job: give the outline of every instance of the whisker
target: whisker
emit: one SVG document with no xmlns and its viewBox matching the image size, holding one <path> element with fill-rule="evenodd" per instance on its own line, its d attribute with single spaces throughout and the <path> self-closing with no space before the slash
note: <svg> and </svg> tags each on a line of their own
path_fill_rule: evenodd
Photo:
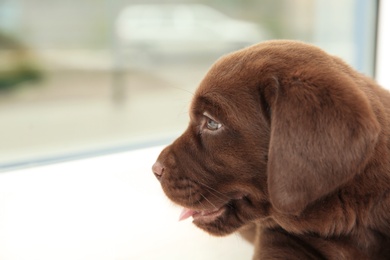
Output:
<svg viewBox="0 0 390 260">
<path fill-rule="evenodd" d="M 198 200 L 198 203 L 201 204 L 202 207 L 205 208 L 206 208 L 202 201 L 200 200 Z M 201 196 L 203 197 L 202 193 Z"/>
<path fill-rule="evenodd" d="M 222 193 L 215 189 L 198 180 L 195 180 L 197 183 L 203 186 L 207 189 L 212 193 L 213 192 L 217 193 L 219 195 L 223 196 L 224 198 L 231 199 L 231 198 L 227 196 L 228 195 Z M 215 195 L 215 196 L 219 197 L 216 195 Z"/>
<path fill-rule="evenodd" d="M 232 198 L 221 192 L 215 189 L 204 183 L 204 181 L 199 180 L 200 175 L 196 177 L 199 177 L 191 180 L 195 183 L 196 183 L 201 186 L 210 193 L 210 195 L 216 198 L 221 201 L 229 202 Z M 201 202 L 203 201 L 199 200 L 194 201 L 192 188 L 190 186 L 189 188 L 189 201 L 191 205 L 194 205 L 198 203 L 202 205 L 202 206 L 206 206 Z M 218 209 L 218 207 L 207 198 L 204 194 L 200 193 L 199 194 L 200 196 L 211 205 L 216 209 Z M 228 203 L 227 207 L 231 208 L 235 208 L 234 207 Z"/>
<path fill-rule="evenodd" d="M 219 208 L 214 205 L 216 204 L 214 204 L 208 199 L 207 198 L 207 197 L 202 194 L 202 193 L 199 194 L 208 202 L 216 209 L 217 209 Z"/>
<path fill-rule="evenodd" d="M 219 194 L 215 191 L 208 189 L 210 188 L 204 187 L 207 189 L 211 196 L 213 196 L 218 199 L 222 201 L 226 200 L 230 200 L 231 199 L 223 194 Z M 221 196 L 222 195 L 224 196 Z"/>
</svg>

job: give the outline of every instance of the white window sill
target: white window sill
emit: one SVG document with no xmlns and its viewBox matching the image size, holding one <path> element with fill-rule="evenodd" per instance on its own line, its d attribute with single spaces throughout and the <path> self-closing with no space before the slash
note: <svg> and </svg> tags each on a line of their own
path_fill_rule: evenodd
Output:
<svg viewBox="0 0 390 260">
<path fill-rule="evenodd" d="M 6 260 L 17 259 L 57 259 L 149 259 L 251 259 L 252 247 L 237 235 L 220 238 L 212 237 L 194 226 L 190 221 L 178 222 L 180 208 L 173 205 L 162 192 L 160 185 L 151 172 L 151 166 L 163 147 L 145 149 L 19 170 L 0 174 L 0 259 Z"/>
</svg>

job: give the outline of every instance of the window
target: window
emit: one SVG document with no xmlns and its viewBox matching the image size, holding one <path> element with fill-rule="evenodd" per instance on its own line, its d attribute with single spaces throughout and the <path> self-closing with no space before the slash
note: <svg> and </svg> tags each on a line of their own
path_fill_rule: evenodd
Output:
<svg viewBox="0 0 390 260">
<path fill-rule="evenodd" d="M 390 20 L 388 14 L 390 11 L 390 6 L 389 1 L 381 1 L 380 6 L 378 24 L 378 41 L 377 52 L 376 67 L 377 69 L 376 74 L 376 78 L 379 84 L 383 87 L 390 90 L 390 76 L 387 69 L 390 65 L 390 49 L 387 47 L 390 46 L 390 32 L 388 28 L 390 24 Z"/>
<path fill-rule="evenodd" d="M 187 109 L 193 92 L 211 64 L 223 54 L 264 40 L 278 38 L 298 39 L 316 44 L 333 54 L 340 56 L 357 69 L 369 75 L 373 75 L 376 13 L 376 1 L 350 0 L 341 2 L 336 0 L 250 1 L 178 1 L 121 1 L 85 0 L 81 1 L 37 0 L 4 0 L 0 4 L 0 117 L 2 133 L 0 137 L 0 166 L 4 169 L 14 166 L 133 148 L 167 142 L 184 130 L 188 121 Z"/>
</svg>

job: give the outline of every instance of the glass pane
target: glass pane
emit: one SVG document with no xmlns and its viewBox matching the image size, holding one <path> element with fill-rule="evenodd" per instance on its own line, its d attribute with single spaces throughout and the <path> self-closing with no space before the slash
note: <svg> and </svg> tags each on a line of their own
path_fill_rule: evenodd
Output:
<svg viewBox="0 0 390 260">
<path fill-rule="evenodd" d="M 204 1 L 68 0 L 1 0 L 0 5 L 0 120 L 1 124 L 0 147 L 0 166 L 66 157 L 72 154 L 82 154 L 110 149 L 124 149 L 156 143 L 176 136 L 185 129 L 188 121 L 187 110 L 193 92 L 212 63 L 223 54 L 267 39 L 297 39 L 316 44 L 328 51 L 341 57 L 360 71 L 372 76 L 375 26 L 376 1 L 355 0 L 300 0 Z"/>
</svg>

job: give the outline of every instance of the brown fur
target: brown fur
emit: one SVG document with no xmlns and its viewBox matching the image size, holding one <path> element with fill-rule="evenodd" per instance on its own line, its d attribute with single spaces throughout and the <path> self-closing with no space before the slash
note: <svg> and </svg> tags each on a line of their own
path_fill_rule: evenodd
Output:
<svg viewBox="0 0 390 260">
<path fill-rule="evenodd" d="M 167 196 L 181 206 L 201 211 L 223 208 L 223 213 L 213 220 L 194 219 L 194 224 L 213 235 L 226 235 L 240 230 L 244 237 L 254 243 L 255 251 L 254 259 L 390 259 L 390 99 L 389 93 L 380 87 L 372 80 L 356 72 L 339 59 L 329 55 L 316 47 L 295 41 L 268 41 L 224 56 L 213 65 L 197 89 L 191 106 L 189 127 L 175 142 L 163 150 L 153 168 Z M 223 126 L 217 130 L 207 129 L 208 115 Z"/>
</svg>

